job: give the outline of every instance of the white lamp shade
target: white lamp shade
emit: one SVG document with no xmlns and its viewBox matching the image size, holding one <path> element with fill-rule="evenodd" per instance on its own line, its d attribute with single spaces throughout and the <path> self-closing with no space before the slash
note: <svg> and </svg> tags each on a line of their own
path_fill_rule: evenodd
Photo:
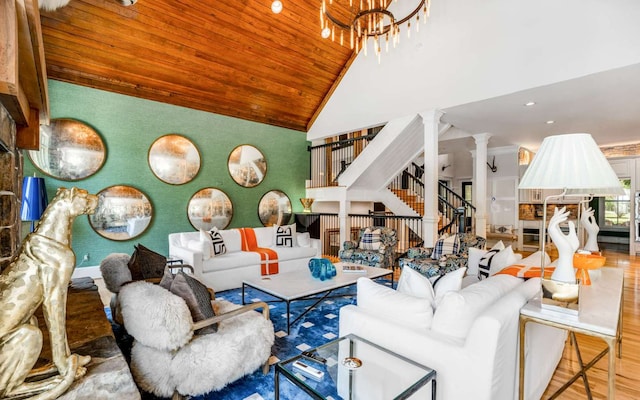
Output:
<svg viewBox="0 0 640 400">
<path fill-rule="evenodd" d="M 616 174 L 590 134 L 582 133 L 573 133 L 546 137 L 542 143 L 532 162 L 528 167 L 519 185 L 519 189 L 566 189 L 568 195 L 598 196 L 613 195 L 624 195 L 624 191 Z"/>
</svg>

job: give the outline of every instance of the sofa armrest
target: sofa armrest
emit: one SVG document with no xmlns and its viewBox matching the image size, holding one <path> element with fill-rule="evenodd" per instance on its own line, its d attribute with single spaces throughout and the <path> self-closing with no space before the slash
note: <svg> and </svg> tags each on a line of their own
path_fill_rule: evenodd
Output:
<svg viewBox="0 0 640 400">
<path fill-rule="evenodd" d="M 343 244 L 343 250 L 357 249 L 358 247 L 358 243 L 354 241 L 345 241 Z"/>
<path fill-rule="evenodd" d="M 253 311 L 257 309 L 262 309 L 261 313 L 266 320 L 270 320 L 269 309 L 268 305 L 264 302 L 253 302 L 216 316 L 193 323 L 193 329 L 194 331 L 223 321 L 244 313 L 249 311 Z"/>
<path fill-rule="evenodd" d="M 431 255 L 433 251 L 433 248 L 429 247 L 412 247 L 407 250 L 407 254 L 406 258 L 423 259 L 431 258 Z"/>
<path fill-rule="evenodd" d="M 189 249 L 170 243 L 169 251 L 170 256 L 175 258 L 182 259 L 184 264 L 189 265 L 193 267 L 193 271 L 196 276 L 200 276 L 203 271 L 203 253 L 195 250 Z"/>
</svg>

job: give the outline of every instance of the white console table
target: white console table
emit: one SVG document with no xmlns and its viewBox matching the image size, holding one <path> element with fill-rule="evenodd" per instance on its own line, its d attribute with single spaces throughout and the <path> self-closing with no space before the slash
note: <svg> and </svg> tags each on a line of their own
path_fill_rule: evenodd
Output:
<svg viewBox="0 0 640 400">
<path fill-rule="evenodd" d="M 520 311 L 520 361 L 525 359 L 525 327 L 528 322 L 533 322 L 568 330 L 571 336 L 580 366 L 580 371 L 574 376 L 554 394 L 550 398 L 554 398 L 582 376 L 588 398 L 592 399 L 586 371 L 608 352 L 608 399 L 615 400 L 615 348 L 618 343 L 618 357 L 620 355 L 622 336 L 623 272 L 622 268 L 602 267 L 600 277 L 592 280 L 592 285 L 581 287 L 579 314 L 573 315 L 541 308 L 540 298 L 536 297 L 528 302 Z M 603 339 L 608 346 L 591 361 L 584 365 L 575 337 L 575 332 Z M 519 372 L 519 396 L 520 400 L 524 399 L 524 368 L 525 362 L 521 361 Z"/>
</svg>

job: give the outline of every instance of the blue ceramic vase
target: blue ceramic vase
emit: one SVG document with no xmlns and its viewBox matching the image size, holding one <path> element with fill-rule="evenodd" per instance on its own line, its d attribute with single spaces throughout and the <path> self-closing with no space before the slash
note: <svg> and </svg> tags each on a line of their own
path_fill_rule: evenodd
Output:
<svg viewBox="0 0 640 400">
<path fill-rule="evenodd" d="M 336 269 L 334 265 L 327 259 L 323 258 L 311 258 L 308 265 L 310 270 L 313 277 L 322 281 L 330 279 L 336 276 Z"/>
</svg>

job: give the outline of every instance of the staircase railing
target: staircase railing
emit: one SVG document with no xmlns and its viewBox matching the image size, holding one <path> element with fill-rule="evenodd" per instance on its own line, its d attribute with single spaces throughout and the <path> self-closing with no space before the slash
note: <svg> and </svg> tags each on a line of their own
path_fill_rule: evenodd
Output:
<svg viewBox="0 0 640 400">
<path fill-rule="evenodd" d="M 438 232 L 441 233 L 451 233 L 455 230 L 462 232 L 473 231 L 473 224 L 475 212 L 475 207 L 443 183 L 439 181 L 438 194 L 438 205 L 439 211 L 442 215 L 442 220 Z M 424 173 L 424 169 L 416 164 L 412 162 L 409 167 L 404 170 L 389 184 L 388 188 L 415 211 L 420 215 L 424 215 L 424 200 L 425 196 L 424 185 L 421 179 Z"/>
<path fill-rule="evenodd" d="M 338 186 L 337 179 L 378 133 L 381 128 L 371 128 L 366 135 L 348 139 L 339 140 L 320 145 L 307 147 L 310 152 L 311 172 L 311 185 L 307 187 L 315 188 L 319 187 Z"/>
<path fill-rule="evenodd" d="M 440 211 L 446 219 L 443 222 L 442 232 L 452 233 L 452 228 L 457 227 L 457 232 L 470 232 L 474 231 L 475 212 L 477 208 L 443 183 L 439 181 L 439 191 L 438 195 Z"/>
</svg>

